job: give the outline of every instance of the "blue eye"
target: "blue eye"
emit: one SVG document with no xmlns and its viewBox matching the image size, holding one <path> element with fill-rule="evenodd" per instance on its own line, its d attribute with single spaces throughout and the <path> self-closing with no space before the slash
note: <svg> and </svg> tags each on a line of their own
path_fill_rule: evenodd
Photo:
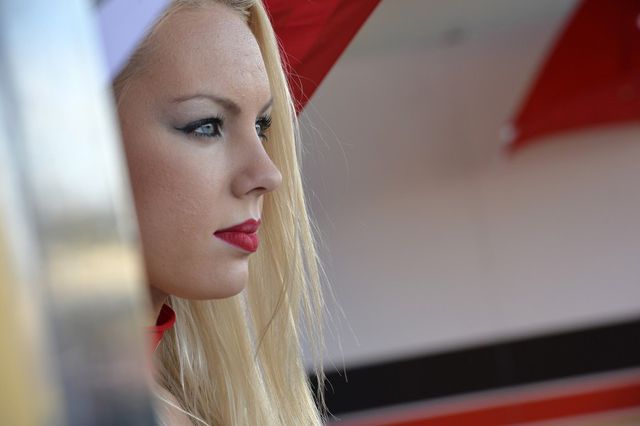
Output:
<svg viewBox="0 0 640 426">
<path fill-rule="evenodd" d="M 261 117 L 256 121 L 255 126 L 257 134 L 261 139 L 265 141 L 268 139 L 266 134 L 264 133 L 270 128 L 272 121 L 271 116 L 264 116 L 262 117 Z"/>
<path fill-rule="evenodd" d="M 203 119 L 190 123 L 183 127 L 176 129 L 184 133 L 198 137 L 217 137 L 221 136 L 222 118 L 218 117 L 212 117 Z"/>
</svg>

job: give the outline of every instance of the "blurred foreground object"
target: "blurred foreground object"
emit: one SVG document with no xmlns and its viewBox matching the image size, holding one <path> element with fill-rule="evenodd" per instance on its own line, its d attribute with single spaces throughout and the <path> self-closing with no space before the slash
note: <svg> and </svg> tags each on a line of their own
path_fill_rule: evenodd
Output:
<svg viewBox="0 0 640 426">
<path fill-rule="evenodd" d="M 41 0 L 8 0 L 0 3 L 0 280 L 0 323 L 3 327 L 0 360 L 3 384 L 0 394 L 0 425 L 155 425 L 147 384 L 151 373 L 145 354 L 142 305 L 141 262 L 138 254 L 137 233 L 121 146 L 117 136 L 109 86 L 104 85 L 105 78 L 96 38 L 92 6 L 86 1 L 52 2 Z"/>
<path fill-rule="evenodd" d="M 640 0 L 618 0 L 611 2 L 596 0 L 584 0 L 578 7 L 559 36 L 533 84 L 529 94 L 523 103 L 509 132 L 509 150 L 514 151 L 534 142 L 534 138 L 562 131 L 577 130 L 581 128 L 640 120 Z"/>
</svg>

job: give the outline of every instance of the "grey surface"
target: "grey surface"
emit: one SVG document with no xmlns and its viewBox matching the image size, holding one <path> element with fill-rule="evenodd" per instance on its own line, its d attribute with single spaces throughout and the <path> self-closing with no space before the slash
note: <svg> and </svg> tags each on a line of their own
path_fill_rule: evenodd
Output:
<svg viewBox="0 0 640 426">
<path fill-rule="evenodd" d="M 12 286 L 13 304 L 23 306 L 19 327 L 24 328 L 27 350 L 36 351 L 33 376 L 55 396 L 56 414 L 44 419 L 42 424 L 95 425 L 155 424 L 147 386 L 150 376 L 150 366 L 144 353 L 147 348 L 143 329 L 141 260 L 138 253 L 137 233 L 123 155 L 114 124 L 114 116 L 98 51 L 93 9 L 88 1 L 5 0 L 0 3 L 0 150 L 0 198 L 3 221 L 0 225 L 8 236 L 12 263 L 18 279 L 1 285 Z M 46 409 L 34 404 L 33 411 Z"/>
</svg>

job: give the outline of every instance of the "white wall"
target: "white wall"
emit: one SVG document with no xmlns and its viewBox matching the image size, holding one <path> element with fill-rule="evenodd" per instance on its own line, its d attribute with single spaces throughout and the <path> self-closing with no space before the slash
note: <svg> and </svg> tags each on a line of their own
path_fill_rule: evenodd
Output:
<svg viewBox="0 0 640 426">
<path fill-rule="evenodd" d="M 385 1 L 384 0 L 321 86 L 302 117 L 305 149 L 304 172 L 312 208 L 325 244 L 322 254 L 338 302 L 344 311 L 346 319 L 333 306 L 335 336 L 329 336 L 326 359 L 329 366 L 351 365 L 565 328 L 583 327 L 640 313 L 640 153 L 640 124 L 556 136 L 507 158 L 502 150 L 498 132 L 515 112 L 556 33 L 576 3 L 572 0 L 429 0 Z"/>
</svg>

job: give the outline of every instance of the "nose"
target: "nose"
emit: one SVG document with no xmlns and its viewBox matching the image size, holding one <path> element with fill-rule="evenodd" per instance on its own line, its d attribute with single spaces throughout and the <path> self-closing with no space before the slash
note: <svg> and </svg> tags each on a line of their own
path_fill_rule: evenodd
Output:
<svg viewBox="0 0 640 426">
<path fill-rule="evenodd" d="M 243 197 L 250 193 L 259 196 L 277 189 L 282 183 L 283 178 L 281 173 L 270 157 L 263 144 L 274 143 L 271 141 L 264 142 L 255 134 L 249 138 L 249 143 L 244 144 L 239 156 L 239 167 L 232 184 L 232 191 L 236 197 Z"/>
</svg>

